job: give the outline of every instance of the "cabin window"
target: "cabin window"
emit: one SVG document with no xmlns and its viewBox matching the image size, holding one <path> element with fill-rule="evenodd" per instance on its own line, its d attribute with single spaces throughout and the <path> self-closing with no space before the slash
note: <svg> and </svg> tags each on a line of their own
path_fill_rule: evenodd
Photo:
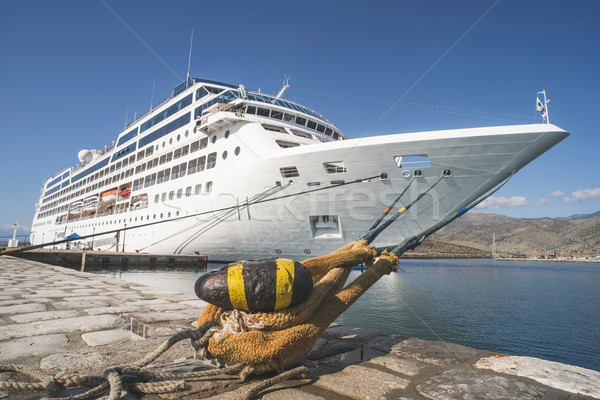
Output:
<svg viewBox="0 0 600 400">
<path fill-rule="evenodd" d="M 171 179 L 177 179 L 178 177 L 179 170 L 179 166 L 177 165 L 171 169 Z"/>
<path fill-rule="evenodd" d="M 292 124 L 295 120 L 295 115 L 286 113 L 285 115 L 284 113 L 284 120 L 287 122 L 292 122 Z"/>
<path fill-rule="evenodd" d="M 173 158 L 173 152 L 169 152 L 168 154 L 167 152 L 166 158 L 166 162 L 170 162 Z"/>
<path fill-rule="evenodd" d="M 311 129 L 316 130 L 317 123 L 315 121 L 309 120 L 308 119 L 307 127 Z"/>
<path fill-rule="evenodd" d="M 199 172 L 204 170 L 205 169 L 206 157 L 207 156 L 203 156 L 197 159 L 197 167 L 196 171 Z"/>
<path fill-rule="evenodd" d="M 160 198 L 160 195 L 158 194 L 156 194 L 154 200 L 155 203 L 158 203 Z"/>
<path fill-rule="evenodd" d="M 195 194 L 197 195 L 201 193 L 201 184 L 197 184 L 195 187 Z"/>
<path fill-rule="evenodd" d="M 182 197 L 183 189 L 181 189 L 181 188 L 177 190 L 177 199 L 180 199 Z"/>
<path fill-rule="evenodd" d="M 169 194 L 169 200 L 173 200 L 174 198 L 174 191 L 170 191 Z M 170 212 L 169 215 L 170 217 Z"/>
<path fill-rule="evenodd" d="M 305 132 L 294 129 L 291 129 L 291 131 L 294 135 L 305 138 L 310 139 L 314 138 L 313 137 L 310 133 Z"/>
<path fill-rule="evenodd" d="M 323 163 L 326 173 L 331 174 L 339 173 L 343 173 L 347 172 L 344 162 L 340 161 L 336 161 L 332 162 L 329 162 Z"/>
<path fill-rule="evenodd" d="M 324 133 L 325 129 L 325 127 L 323 125 L 319 124 L 317 126 L 317 131 L 322 132 L 320 133 Z"/>
<path fill-rule="evenodd" d="M 284 167 L 280 168 L 280 172 L 283 178 L 299 177 L 299 173 L 297 167 L 293 166 L 289 166 L 291 167 Z"/>
<path fill-rule="evenodd" d="M 185 163 L 180 164 L 179 167 L 179 177 L 182 177 L 186 175 L 186 169 L 187 163 L 183 162 Z"/>
<path fill-rule="evenodd" d="M 143 151 L 138 152 L 137 157 L 137 161 L 139 161 L 143 159 L 145 154 L 145 151 L 141 150 Z"/>
<path fill-rule="evenodd" d="M 163 203 L 166 199 L 166 192 L 163 192 L 161 196 L 161 200 Z M 162 218 L 162 213 L 161 216 Z"/>
<path fill-rule="evenodd" d="M 181 156 L 181 148 L 175 150 L 173 155 L 175 160 Z"/>
<path fill-rule="evenodd" d="M 266 108 L 258 107 L 257 110 L 257 115 L 262 116 L 269 117 L 270 111 L 270 110 Z"/>
<path fill-rule="evenodd" d="M 154 150 L 155 149 L 151 146 L 147 148 L 145 152 L 145 156 L 148 157 L 152 155 Z"/>
<path fill-rule="evenodd" d="M 276 143 L 282 148 L 286 148 L 297 147 L 301 145 L 299 143 L 284 141 L 280 140 L 276 140 Z"/>
<path fill-rule="evenodd" d="M 188 170 L 187 175 L 192 174 L 196 172 L 197 159 L 193 159 L 189 161 L 188 166 Z"/>
<path fill-rule="evenodd" d="M 199 150 L 199 140 L 192 142 L 190 146 L 190 153 L 192 153 Z"/>
<path fill-rule="evenodd" d="M 248 106 L 246 109 L 246 113 L 249 114 L 255 114 L 256 112 L 256 107 L 254 106 Z"/>
<path fill-rule="evenodd" d="M 214 153 L 210 153 L 208 156 L 207 162 L 206 169 L 210 169 L 215 167 L 216 163 L 217 156 L 216 152 L 212 152 Z"/>
<path fill-rule="evenodd" d="M 295 122 L 296 124 L 304 126 L 306 123 L 306 118 L 298 117 L 297 117 Z"/>
<path fill-rule="evenodd" d="M 200 149 L 206 148 L 208 144 L 208 138 L 206 137 L 200 140 Z"/>
<path fill-rule="evenodd" d="M 214 182 L 210 181 L 206 183 L 205 189 L 206 193 L 208 193 L 212 192 L 213 183 Z"/>
<path fill-rule="evenodd" d="M 275 110 L 271 110 L 271 118 L 278 119 L 278 120 L 282 120 L 283 116 L 283 112 Z"/>
<path fill-rule="evenodd" d="M 284 128 L 277 126 L 265 124 L 262 124 L 262 127 L 266 130 L 274 132 L 282 133 L 286 133 L 287 135 L 287 131 Z"/>
<path fill-rule="evenodd" d="M 409 155 L 405 156 L 395 156 L 394 159 L 398 168 L 423 168 L 430 167 L 431 163 L 427 155 Z"/>
<path fill-rule="evenodd" d="M 188 197 L 191 195 L 192 191 L 192 187 L 190 186 L 189 185 L 186 189 L 185 196 Z"/>
<path fill-rule="evenodd" d="M 181 155 L 182 157 L 187 155 L 189 152 L 189 147 L 188 145 L 181 147 Z"/>
<path fill-rule="evenodd" d="M 210 93 L 203 87 L 200 87 L 196 92 L 196 100 L 198 100 L 204 97 Z"/>
</svg>

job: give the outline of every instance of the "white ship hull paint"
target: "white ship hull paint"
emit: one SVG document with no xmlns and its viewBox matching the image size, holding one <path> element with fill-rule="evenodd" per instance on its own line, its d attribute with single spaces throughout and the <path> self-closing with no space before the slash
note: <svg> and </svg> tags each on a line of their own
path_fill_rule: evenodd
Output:
<svg viewBox="0 0 600 400">
<path fill-rule="evenodd" d="M 431 167 L 419 168 L 424 176 L 416 179 L 397 206 L 396 210 L 424 191 L 440 177 L 444 170 L 450 170 L 452 175 L 446 178 L 378 238 L 376 245 L 391 245 L 430 226 L 452 212 L 457 211 L 568 136 L 565 131 L 553 125 L 541 124 L 468 129 L 400 134 L 313 144 L 283 149 L 273 145 L 273 139 L 282 134 L 266 135 L 260 124 L 240 122 L 226 128 L 232 133 L 226 140 L 221 129 L 217 134 L 218 140 L 208 148 L 218 154 L 217 167 L 133 192 L 132 196 L 142 192 L 148 195 L 148 208 L 55 225 L 53 215 L 34 228 L 33 244 L 57 240 L 72 233 L 82 236 L 94 233 L 124 229 L 116 238 L 115 232 L 94 238 L 94 247 L 146 252 L 168 254 L 203 254 L 214 260 L 227 261 L 271 257 L 289 257 L 299 260 L 328 253 L 361 235 L 413 178 L 414 168 L 399 168 L 393 157 L 405 155 L 428 155 Z M 311 216 L 337 216 L 340 228 L 331 235 L 317 235 Z M 374 179 L 283 199 L 277 197 L 329 186 L 331 181 L 342 180 L 348 182 L 386 173 L 389 180 Z M 346 173 L 326 174 L 323 162 L 344 161 Z M 264 198 L 272 201 L 246 206 L 246 201 L 272 188 L 274 193 Z M 301 176 L 282 179 L 280 167 L 296 166 Z M 184 189 L 181 198 L 161 201 L 161 194 Z M 187 187 L 195 188 L 195 184 L 202 184 L 202 194 L 184 195 Z M 92 238 L 69 246 L 91 247 Z M 212 192 L 205 192 L 206 182 L 212 182 Z M 194 133 L 187 141 L 195 140 L 203 133 Z M 235 207 L 227 211 L 209 212 L 231 206 Z M 240 146 L 240 156 L 234 156 L 234 149 Z M 306 186 L 310 182 L 319 182 L 321 186 Z M 411 173 L 410 177 L 401 176 L 405 169 Z M 163 222 L 143 227 L 138 226 L 159 221 Z M 224 151 L 228 152 L 227 160 L 221 157 Z M 185 131 L 185 127 L 171 135 Z"/>
</svg>

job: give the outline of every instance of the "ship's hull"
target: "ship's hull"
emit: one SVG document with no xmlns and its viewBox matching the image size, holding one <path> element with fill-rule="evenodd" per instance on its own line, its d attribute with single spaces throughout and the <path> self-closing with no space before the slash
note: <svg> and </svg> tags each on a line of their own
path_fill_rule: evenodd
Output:
<svg viewBox="0 0 600 400">
<path fill-rule="evenodd" d="M 219 156 L 226 147 L 231 151 L 229 160 L 219 160 L 220 167 L 147 188 L 147 208 L 99 216 L 91 220 L 75 220 L 61 226 L 50 225 L 37 231 L 33 242 L 49 241 L 74 233 L 81 236 L 106 231 L 111 233 L 94 238 L 93 248 L 168 254 L 205 254 L 211 259 L 223 261 L 272 257 L 290 257 L 298 260 L 327 253 L 360 236 L 407 185 L 411 185 L 398 204 L 398 209 L 432 186 L 444 174 L 448 175 L 376 240 L 377 245 L 395 244 L 419 232 L 474 200 L 566 137 L 568 133 L 553 125 L 545 124 L 483 128 L 380 136 L 302 146 L 271 153 L 253 152 L 249 143 L 255 139 L 253 123 L 231 128 L 233 134 L 218 147 Z M 422 166 L 399 166 L 398 157 L 426 156 L 429 163 Z M 294 166 L 300 176 L 283 177 L 281 169 Z M 231 150 L 238 144 L 250 155 L 234 157 Z M 92 238 L 70 246 L 92 247 Z M 323 166 L 333 162 L 338 168 L 331 171 Z M 171 200 L 167 193 L 180 190 Z M 199 183 L 201 187 L 198 194 L 194 189 Z"/>
</svg>

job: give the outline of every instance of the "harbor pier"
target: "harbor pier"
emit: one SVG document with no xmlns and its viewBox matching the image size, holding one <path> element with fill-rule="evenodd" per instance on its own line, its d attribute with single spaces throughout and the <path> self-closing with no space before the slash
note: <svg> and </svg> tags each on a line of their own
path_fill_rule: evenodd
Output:
<svg viewBox="0 0 600 400">
<path fill-rule="evenodd" d="M 206 304 L 193 296 L 165 291 L 76 270 L 4 255 L 0 260 L 0 365 L 23 365 L 48 376 L 64 373 L 101 376 L 105 368 L 135 362 L 154 350 L 175 333 L 192 328 Z M 322 335 L 307 358 L 308 373 L 306 377 L 289 380 L 260 392 L 257 398 L 313 400 L 318 399 L 484 399 L 600 399 L 600 372 L 535 358 L 503 355 L 451 343 L 408 338 L 333 324 Z M 251 376 L 241 383 L 236 375 L 218 375 L 208 378 L 185 380 L 185 390 L 164 394 L 148 394 L 124 393 L 123 399 L 191 399 L 206 398 L 241 399 L 247 389 L 262 382 L 264 376 Z M 184 372 L 215 366 L 211 362 L 198 360 L 189 341 L 181 341 L 146 368 L 151 371 Z M 27 399 L 42 396 L 44 391 L 21 391 L 1 386 L 0 399 Z M 24 381 L 23 376 L 1 370 L 0 381 Z M 85 391 L 80 389 L 58 389 L 56 396 L 73 395 Z"/>
</svg>

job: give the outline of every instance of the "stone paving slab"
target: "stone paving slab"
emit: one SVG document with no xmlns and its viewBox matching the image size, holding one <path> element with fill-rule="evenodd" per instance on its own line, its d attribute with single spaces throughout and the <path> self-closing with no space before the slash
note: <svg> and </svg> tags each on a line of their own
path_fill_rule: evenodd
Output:
<svg viewBox="0 0 600 400">
<path fill-rule="evenodd" d="M 48 320 L 53 319 L 70 318 L 78 316 L 78 312 L 74 310 L 68 310 L 66 311 L 50 311 L 38 312 L 25 314 L 14 315 L 8 318 L 15 322 L 21 323 L 28 322 Z"/>
<path fill-rule="evenodd" d="M 392 390 L 400 389 L 404 389 L 409 385 L 410 381 L 389 373 L 367 368 L 359 365 L 352 365 L 337 373 L 321 375 L 318 379 L 315 384 L 333 392 L 356 399 L 380 399 L 390 397 Z"/>
<path fill-rule="evenodd" d="M 47 307 L 43 304 L 37 303 L 25 303 L 16 305 L 0 307 L 0 315 L 4 315 L 24 313 L 28 313 L 41 311 L 45 311 Z"/>
<path fill-rule="evenodd" d="M 68 344 L 68 340 L 66 334 L 57 334 L 34 336 L 26 338 L 15 339 L 9 342 L 0 343 L 0 360 L 3 361 L 15 359 L 22 357 L 38 356 L 51 354 L 64 347 Z"/>
<path fill-rule="evenodd" d="M 573 393 L 600 398 L 600 372 L 575 366 L 530 357 L 516 356 L 493 356 L 480 359 L 475 365 L 477 368 L 488 369 L 501 373 L 529 378 L 551 387 Z"/>
<path fill-rule="evenodd" d="M 122 330 L 109 330 L 105 331 L 99 331 L 81 334 L 82 339 L 90 346 L 94 347 L 104 345 L 121 343 L 126 341 L 131 340 L 131 336 Z"/>
<path fill-rule="evenodd" d="M 442 373 L 431 378 L 423 384 L 417 386 L 417 390 L 426 397 L 441 400 L 464 399 L 509 400 L 532 400 L 541 399 L 546 391 L 543 387 L 529 383 L 513 380 L 500 376 L 492 375 L 477 371 L 458 369 L 454 369 Z"/>
<path fill-rule="evenodd" d="M 32 322 L 19 324 L 0 326 L 0 340 L 10 339 L 20 337 L 26 337 L 44 334 L 62 333 L 82 331 L 90 331 L 107 329 L 116 327 L 122 324 L 122 320 L 118 316 L 110 315 L 100 315 L 96 316 L 88 316 L 36 322 Z"/>
</svg>

